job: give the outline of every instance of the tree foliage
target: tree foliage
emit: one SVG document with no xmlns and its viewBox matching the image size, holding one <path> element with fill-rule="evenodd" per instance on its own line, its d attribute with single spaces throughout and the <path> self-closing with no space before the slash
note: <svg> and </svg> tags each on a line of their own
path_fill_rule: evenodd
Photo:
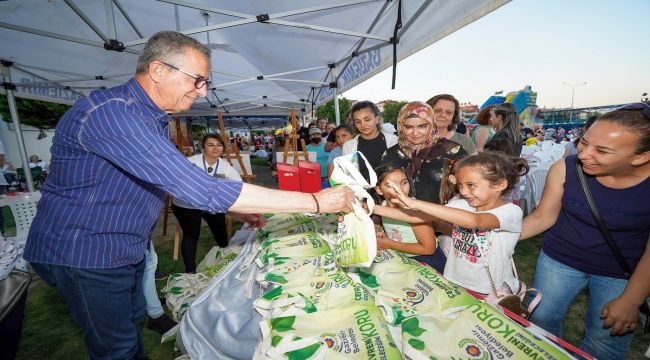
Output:
<svg viewBox="0 0 650 360">
<path fill-rule="evenodd" d="M 317 108 L 315 113 L 317 117 L 326 117 L 329 122 L 335 122 L 335 113 L 334 100 L 331 100 L 326 103 L 322 105 Z M 340 97 L 339 100 L 339 108 L 340 122 L 345 123 L 346 116 L 352 105 L 351 101 L 344 97 Z"/>
<path fill-rule="evenodd" d="M 390 123 L 397 127 L 396 121 L 398 113 L 401 108 L 409 102 L 405 101 L 386 101 L 383 106 L 382 117 L 384 123 Z"/>
<path fill-rule="evenodd" d="M 61 117 L 71 106 L 37 100 L 20 98 L 16 98 L 17 111 L 21 124 L 29 125 L 41 129 L 50 129 L 54 128 Z M 6 96 L 0 96 L 0 115 L 7 123 L 12 121 Z"/>
</svg>

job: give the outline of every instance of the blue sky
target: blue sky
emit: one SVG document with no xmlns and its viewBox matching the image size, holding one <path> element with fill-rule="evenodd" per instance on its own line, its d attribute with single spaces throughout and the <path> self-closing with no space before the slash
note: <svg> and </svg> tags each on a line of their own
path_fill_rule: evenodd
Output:
<svg viewBox="0 0 650 360">
<path fill-rule="evenodd" d="M 386 100 L 426 100 L 437 93 L 452 93 L 463 103 L 469 102 L 480 105 L 496 91 L 516 91 L 529 84 L 538 94 L 537 105 L 548 108 L 566 108 L 571 106 L 572 87 L 562 83 L 577 84 L 588 83 L 574 87 L 574 107 L 628 103 L 639 100 L 643 92 L 650 92 L 650 0 L 568 0 L 515 0 L 423 50 L 398 63 L 396 89 L 391 90 L 391 68 L 342 94 L 348 99 L 377 101 Z"/>
</svg>

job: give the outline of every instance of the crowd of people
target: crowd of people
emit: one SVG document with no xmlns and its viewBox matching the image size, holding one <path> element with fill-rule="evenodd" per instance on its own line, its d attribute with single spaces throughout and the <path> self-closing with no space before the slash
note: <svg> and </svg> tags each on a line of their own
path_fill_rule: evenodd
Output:
<svg viewBox="0 0 650 360">
<path fill-rule="evenodd" d="M 460 124 L 460 102 L 451 94 L 439 94 L 426 101 L 408 102 L 397 114 L 396 131 L 386 131 L 378 108 L 371 100 L 354 103 L 344 124 L 337 126 L 320 117 L 302 133 L 308 150 L 316 153 L 324 183 L 331 174 L 335 157 L 360 152 L 366 157 L 370 166 L 359 169 L 367 177 L 371 169 L 378 174 L 377 184 L 371 191 L 378 203 L 374 211 L 378 250 L 395 249 L 437 269 L 447 279 L 481 296 L 490 295 L 494 284 L 509 286 L 516 294 L 519 284 L 511 265 L 517 243 L 543 233 L 542 250 L 538 258 L 533 286 L 541 291 L 544 298 L 531 315 L 532 321 L 555 335 L 562 336 L 562 324 L 577 295 L 585 288 L 590 292 L 582 349 L 600 359 L 625 359 L 637 322 L 637 310 L 650 294 L 650 249 L 650 202 L 642 201 L 650 191 L 650 105 L 638 103 L 595 117 L 583 132 L 560 129 L 528 129 L 522 126 L 516 108 L 507 102 L 480 110 L 476 126 L 465 134 L 457 131 Z M 207 135 L 201 141 L 202 153 L 186 159 L 165 136 L 167 114 L 187 110 L 198 96 L 205 96 L 210 69 L 210 50 L 192 38 L 174 32 L 161 32 L 151 37 L 139 58 L 135 77 L 117 88 L 98 90 L 75 104 L 58 123 L 49 170 L 23 256 L 42 279 L 59 290 L 76 324 L 82 328 L 90 358 L 145 358 L 138 331 L 151 302 L 143 289 L 152 282 L 151 267 L 155 268 L 155 251 L 149 237 L 168 193 L 174 197 L 173 210 L 184 232 L 181 247 L 186 272 L 196 272 L 196 247 L 202 218 L 207 222 L 218 246 L 226 246 L 224 213 L 258 228 L 266 223 L 261 213 L 300 212 L 349 212 L 355 195 L 345 187 L 328 188 L 314 194 L 280 191 L 243 183 L 236 171 L 219 159 L 226 145 L 219 135 Z M 522 147 L 542 139 L 573 144 L 575 151 L 551 166 L 539 206 L 526 217 L 511 195 L 530 167 L 520 155 Z M 575 171 L 582 168 L 602 218 L 632 271 L 628 280 L 604 239 L 590 212 Z M 280 140 L 269 146 L 265 137 L 253 138 L 253 146 L 272 151 L 282 144 Z"/>
</svg>

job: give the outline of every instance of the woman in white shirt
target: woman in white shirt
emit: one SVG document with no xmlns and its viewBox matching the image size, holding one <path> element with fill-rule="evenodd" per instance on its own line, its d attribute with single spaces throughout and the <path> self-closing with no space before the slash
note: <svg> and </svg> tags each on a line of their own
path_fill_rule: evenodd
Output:
<svg viewBox="0 0 650 360">
<path fill-rule="evenodd" d="M 363 153 L 373 169 L 378 166 L 385 151 L 397 143 L 397 137 L 392 134 L 386 134 L 381 132 L 382 121 L 378 107 L 372 101 L 359 101 L 353 105 L 350 111 L 354 124 L 359 134 L 352 139 L 346 142 L 342 147 L 342 155 L 346 155 L 358 151 Z M 363 162 L 361 162 L 360 171 L 367 179 L 368 173 Z"/>
<path fill-rule="evenodd" d="M 31 168 L 40 167 L 44 173 L 47 171 L 46 166 L 46 162 L 42 160 L 36 155 L 31 155 L 30 158 L 28 165 L 31 170 Z"/>
<path fill-rule="evenodd" d="M 173 198 L 172 209 L 184 234 L 181 243 L 181 251 L 185 267 L 185 273 L 196 273 L 196 253 L 202 218 L 206 221 L 213 235 L 215 242 L 221 247 L 226 247 L 228 243 L 226 228 L 225 213 L 214 214 L 194 208 L 189 204 L 175 198 Z M 188 160 L 208 173 L 216 177 L 242 181 L 241 175 L 228 162 L 220 158 L 225 148 L 225 143 L 219 135 L 213 134 L 203 136 L 202 143 L 203 153 L 190 156 Z"/>
</svg>

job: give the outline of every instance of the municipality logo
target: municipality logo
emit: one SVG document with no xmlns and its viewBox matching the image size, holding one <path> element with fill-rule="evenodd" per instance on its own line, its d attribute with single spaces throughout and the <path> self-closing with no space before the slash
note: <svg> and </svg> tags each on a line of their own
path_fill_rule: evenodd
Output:
<svg viewBox="0 0 650 360">
<path fill-rule="evenodd" d="M 489 351 L 482 348 L 476 340 L 468 338 L 465 338 L 458 342 L 459 349 L 465 353 L 469 357 L 466 359 L 487 360 L 492 360 L 493 358 L 492 354 Z"/>
</svg>

